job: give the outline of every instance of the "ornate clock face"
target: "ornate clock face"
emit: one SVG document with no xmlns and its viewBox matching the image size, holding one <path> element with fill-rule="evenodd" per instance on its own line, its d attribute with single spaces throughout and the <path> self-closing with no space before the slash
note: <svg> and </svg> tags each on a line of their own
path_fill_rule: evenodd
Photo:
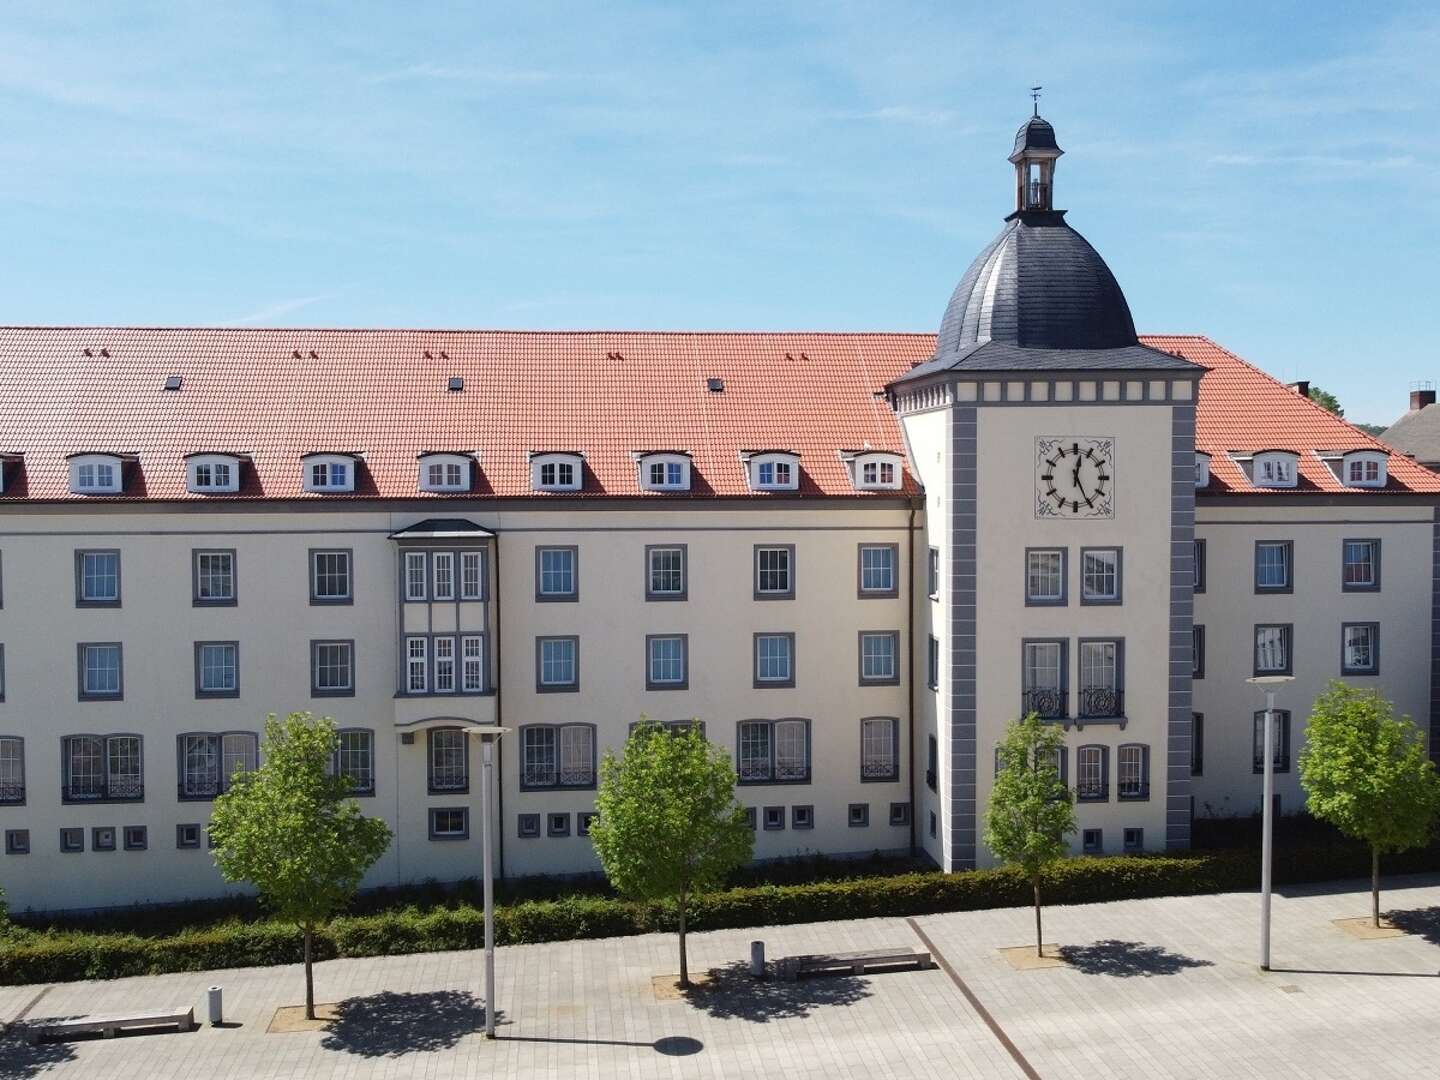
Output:
<svg viewBox="0 0 1440 1080">
<path fill-rule="evenodd" d="M 1041 437 L 1036 438 L 1036 518 L 1110 518 L 1114 516 L 1114 439 L 1107 437 Z"/>
</svg>

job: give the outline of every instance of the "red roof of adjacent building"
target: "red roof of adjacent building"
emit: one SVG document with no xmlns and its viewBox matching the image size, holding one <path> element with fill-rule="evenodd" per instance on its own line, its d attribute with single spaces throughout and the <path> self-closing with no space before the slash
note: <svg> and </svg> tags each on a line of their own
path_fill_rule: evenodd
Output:
<svg viewBox="0 0 1440 1080">
<path fill-rule="evenodd" d="M 10 464 L 3 499 L 73 499 L 65 458 L 77 452 L 135 454 L 139 461 L 126 467 L 124 499 L 346 498 L 302 492 L 300 458 L 310 452 L 362 453 L 354 497 L 448 499 L 418 491 L 416 456 L 423 450 L 476 452 L 480 461 L 474 490 L 461 497 L 531 496 L 528 454 L 547 450 L 584 452 L 586 466 L 582 494 L 686 498 L 640 490 L 632 451 L 661 446 L 692 455 L 692 496 L 777 497 L 748 489 L 741 449 L 781 445 L 800 453 L 801 477 L 798 496 L 857 495 L 839 451 L 864 447 L 904 453 L 899 425 L 881 393 L 883 386 L 933 354 L 933 334 L 60 328 L 0 328 L 0 453 L 24 454 L 22 469 Z M 1383 446 L 1201 336 L 1141 339 L 1210 369 L 1201 381 L 1197 445 L 1212 454 L 1213 491 L 1254 491 L 1226 451 L 1286 447 L 1301 451 L 1300 490 L 1373 494 L 1343 487 L 1312 451 Z M 247 456 L 239 496 L 205 496 L 186 492 L 184 457 L 199 450 Z M 1387 491 L 1440 492 L 1440 477 L 1392 452 Z M 183 376 L 180 390 L 163 389 L 171 375 Z M 446 389 L 455 375 L 465 379 L 462 392 Z M 706 388 L 710 378 L 724 379 L 723 392 Z"/>
</svg>

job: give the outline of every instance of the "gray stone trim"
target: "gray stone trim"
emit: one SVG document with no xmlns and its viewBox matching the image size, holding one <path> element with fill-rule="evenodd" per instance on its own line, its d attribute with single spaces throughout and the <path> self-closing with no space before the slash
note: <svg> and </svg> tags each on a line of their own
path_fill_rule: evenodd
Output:
<svg viewBox="0 0 1440 1080">
<path fill-rule="evenodd" d="M 579 644 L 579 635 L 543 635 L 535 637 L 535 690 L 536 694 L 578 692 L 580 679 Z M 543 674 L 543 649 L 546 642 L 569 641 L 573 647 L 574 679 L 566 683 L 545 683 L 542 678 Z"/>
<path fill-rule="evenodd" d="M 1124 586 L 1124 548 L 1119 545 L 1100 545 L 1080 547 L 1077 574 L 1079 601 L 1082 606 L 1114 606 L 1123 604 Z M 1116 558 L 1116 590 L 1114 597 L 1087 597 L 1085 589 L 1085 556 L 1090 553 L 1114 551 Z"/>
<path fill-rule="evenodd" d="M 535 549 L 535 585 L 534 598 L 536 603 L 555 603 L 578 602 L 579 596 L 579 568 L 578 545 L 537 545 Z M 564 593 L 546 593 L 542 591 L 542 563 L 544 555 L 548 552 L 563 552 L 570 552 L 571 562 L 571 591 Z"/>
<path fill-rule="evenodd" d="M 194 694 L 197 699 L 220 698 L 236 698 L 240 697 L 239 686 L 240 671 L 239 650 L 239 641 L 233 640 L 210 640 L 194 642 Z M 203 650 L 207 647 L 227 647 L 233 650 L 235 662 L 235 686 L 230 689 L 215 690 L 205 689 L 202 685 L 202 660 Z"/>
<path fill-rule="evenodd" d="M 689 690 L 689 654 L 687 633 L 672 633 L 670 634 L 647 634 L 645 640 L 645 687 L 647 691 Z M 678 681 L 658 682 L 653 679 L 652 657 L 651 650 L 652 644 L 658 640 L 678 640 L 680 644 L 681 677 Z"/>
<path fill-rule="evenodd" d="M 1195 405 L 1176 405 L 1172 412 L 1172 464 L 1168 714 L 1164 761 L 1165 765 L 1166 850 L 1189 849 L 1191 845 L 1191 746 L 1193 651 L 1195 483 L 1194 485 Z"/>
<path fill-rule="evenodd" d="M 74 550 L 75 572 L 75 608 L 118 608 L 122 606 L 122 558 L 120 549 L 112 548 L 87 548 Z M 84 561 L 87 556 L 114 556 L 116 571 L 116 590 L 114 599 L 90 599 L 85 597 L 83 592 L 84 570 Z"/>
<path fill-rule="evenodd" d="M 354 639 L 327 638 L 310 640 L 310 694 L 311 698 L 326 697 L 354 697 L 358 680 L 358 666 Z M 318 665 L 319 649 L 323 646 L 337 646 L 347 647 L 349 653 L 350 673 L 350 684 L 348 688 L 325 688 L 318 685 L 319 663 Z"/>
<path fill-rule="evenodd" d="M 754 689 L 775 688 L 793 688 L 796 684 L 797 657 L 796 652 L 796 636 L 794 632 L 764 631 L 752 633 L 752 685 Z M 772 637 L 782 637 L 788 639 L 790 669 L 788 679 L 764 679 L 760 678 L 759 655 L 759 639 Z"/>
<path fill-rule="evenodd" d="M 77 692 L 79 701 L 119 701 L 124 699 L 124 666 L 123 643 L 116 641 L 91 641 L 77 643 Z M 87 691 L 85 684 L 85 653 L 88 648 L 114 648 L 117 653 L 118 689 L 114 692 L 99 693 Z"/>
<path fill-rule="evenodd" d="M 232 607 L 238 605 L 238 556 L 235 548 L 191 548 L 192 607 Z M 202 556 L 215 556 L 217 555 L 229 556 L 230 562 L 231 586 L 231 595 L 224 599 L 215 599 L 201 598 L 199 594 L 199 585 L 200 581 L 199 564 Z"/>
<path fill-rule="evenodd" d="M 780 543 L 764 543 L 753 545 L 752 563 L 752 577 L 753 599 L 758 601 L 781 600 L 794 600 L 796 595 L 796 545 Z M 762 551 L 783 550 L 788 551 L 787 574 L 787 582 L 788 586 L 787 590 L 762 591 L 760 587 L 760 555 Z"/>
<path fill-rule="evenodd" d="M 977 585 L 977 411 L 973 403 L 953 409 L 951 415 L 950 568 L 944 585 L 950 592 L 949 661 L 949 768 L 943 782 L 950 794 L 948 871 L 975 867 L 977 851 L 977 729 L 976 706 Z"/>
<path fill-rule="evenodd" d="M 857 545 L 857 599 L 897 598 L 899 594 L 899 583 L 901 575 L 900 558 L 900 544 L 890 542 L 862 542 Z M 867 549 L 885 549 L 890 552 L 891 586 L 887 589 L 865 589 L 863 582 L 863 564 L 864 554 Z"/>
<path fill-rule="evenodd" d="M 312 606 L 353 605 L 356 592 L 354 548 L 342 548 L 336 547 L 312 548 L 307 551 L 307 568 L 309 595 L 309 602 Z M 319 596 L 316 591 L 317 571 L 316 558 L 322 554 L 344 554 L 346 561 L 348 591 L 344 597 Z"/>
<path fill-rule="evenodd" d="M 869 686 L 893 686 L 901 684 L 900 673 L 902 661 L 900 642 L 900 632 L 896 630 L 860 630 L 857 636 L 857 685 L 862 687 Z M 890 639 L 893 674 L 886 677 L 866 678 L 864 671 L 864 646 L 866 637 L 886 637 Z"/>
<path fill-rule="evenodd" d="M 646 544 L 644 555 L 644 572 L 645 600 L 650 601 L 684 601 L 688 599 L 688 544 L 684 543 L 659 544 Z M 658 593 L 652 590 L 652 558 L 655 552 L 678 551 L 680 555 L 681 587 L 680 592 L 668 593 Z"/>
<path fill-rule="evenodd" d="M 1068 605 L 1068 547 L 1025 547 L 1022 565 L 1022 588 L 1025 606 L 1030 607 L 1063 607 Z M 1029 561 L 1032 554 L 1058 551 L 1060 558 L 1060 594 L 1058 598 L 1050 599 L 1032 597 L 1029 590 Z"/>
</svg>

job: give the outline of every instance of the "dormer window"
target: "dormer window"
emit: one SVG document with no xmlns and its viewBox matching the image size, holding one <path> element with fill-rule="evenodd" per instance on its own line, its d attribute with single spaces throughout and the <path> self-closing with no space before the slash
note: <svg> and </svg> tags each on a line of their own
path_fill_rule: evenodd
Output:
<svg viewBox="0 0 1440 1080">
<path fill-rule="evenodd" d="M 419 490 L 433 492 L 463 492 L 471 489 L 471 471 L 474 464 L 473 456 L 466 454 L 457 454 L 426 452 L 419 455 L 418 476 Z"/>
<path fill-rule="evenodd" d="M 0 493 L 4 493 L 23 461 L 23 455 L 10 453 L 0 453 Z"/>
<path fill-rule="evenodd" d="M 551 453 L 531 453 L 531 472 L 532 488 L 541 491 L 579 491 L 582 485 L 583 455 L 577 452 L 555 452 Z"/>
<path fill-rule="evenodd" d="M 118 455 L 87 454 L 72 456 L 69 461 L 71 492 L 77 494 L 119 494 L 122 489 L 122 460 Z"/>
<path fill-rule="evenodd" d="M 1295 488 L 1297 481 L 1298 454 L 1292 451 L 1280 450 L 1255 452 L 1252 461 L 1252 482 L 1255 486 L 1263 488 Z"/>
<path fill-rule="evenodd" d="M 193 493 L 225 493 L 239 491 L 240 458 L 232 455 L 200 454 L 188 456 L 186 460 L 187 480 L 187 490 Z"/>
<path fill-rule="evenodd" d="M 1363 449 L 1346 452 L 1341 458 L 1341 476 L 1343 484 L 1348 487 L 1361 488 L 1383 488 L 1387 481 L 1388 455 L 1382 451 Z"/>
<path fill-rule="evenodd" d="M 635 454 L 637 465 L 637 479 L 640 489 L 658 491 L 689 491 L 691 464 L 688 454 L 677 451 L 642 451 Z"/>
<path fill-rule="evenodd" d="M 1197 489 L 1207 487 L 1210 479 L 1210 457 L 1208 453 L 1196 451 L 1194 459 L 1195 479 L 1195 485 Z"/>
<path fill-rule="evenodd" d="M 303 459 L 302 487 L 305 491 L 322 493 L 351 492 L 355 487 L 357 461 L 353 455 L 326 454 L 310 454 Z"/>
<path fill-rule="evenodd" d="M 751 489 L 757 491 L 794 490 L 798 488 L 799 474 L 799 456 L 792 451 L 741 451 L 741 457 L 746 460 Z"/>
<path fill-rule="evenodd" d="M 857 451 L 841 451 L 841 458 L 847 462 L 854 487 L 859 490 L 895 490 L 901 488 L 902 472 L 902 463 L 900 455 L 888 452 L 866 450 Z"/>
</svg>

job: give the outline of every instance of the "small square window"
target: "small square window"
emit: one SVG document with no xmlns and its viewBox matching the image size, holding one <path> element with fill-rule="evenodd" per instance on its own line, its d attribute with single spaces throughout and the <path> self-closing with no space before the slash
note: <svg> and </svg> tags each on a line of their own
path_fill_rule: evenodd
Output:
<svg viewBox="0 0 1440 1080">
<path fill-rule="evenodd" d="M 758 814 L 756 808 L 752 806 L 745 808 L 745 818 L 748 828 L 754 832 L 757 828 Z"/>
<path fill-rule="evenodd" d="M 537 693 L 578 691 L 578 637 L 537 637 Z"/>
<path fill-rule="evenodd" d="M 234 606 L 237 601 L 235 552 L 231 550 L 195 550 L 192 554 L 192 602 L 194 606 Z"/>
<path fill-rule="evenodd" d="M 116 831 L 114 827 L 103 826 L 92 828 L 91 845 L 93 851 L 98 852 L 116 851 Z"/>
<path fill-rule="evenodd" d="M 1025 603 L 1030 606 L 1062 606 L 1066 604 L 1067 551 L 1063 549 L 1027 549 L 1025 553 Z"/>
<path fill-rule="evenodd" d="M 936 838 L 938 831 L 938 820 L 935 811 L 930 811 L 928 817 L 928 830 L 930 838 Z"/>
<path fill-rule="evenodd" d="M 688 689 L 688 635 L 678 634 L 674 635 L 646 635 L 647 659 L 646 690 Z"/>
<path fill-rule="evenodd" d="M 64 853 L 78 853 L 84 851 L 84 828 L 61 828 L 60 833 L 60 850 Z"/>
<path fill-rule="evenodd" d="M 577 835 L 584 837 L 590 835 L 591 828 L 593 823 L 598 820 L 598 813 L 593 811 L 588 812 L 579 812 L 577 815 Z"/>
<path fill-rule="evenodd" d="M 754 549 L 755 571 L 754 598 L 758 600 L 786 600 L 795 598 L 795 545 L 757 545 Z"/>
<path fill-rule="evenodd" d="M 15 855 L 26 854 L 30 853 L 30 838 L 28 829 L 14 829 L 5 831 L 5 849 L 7 854 Z"/>
<path fill-rule="evenodd" d="M 1380 587 L 1380 541 L 1376 539 L 1354 540 L 1343 540 L 1342 551 L 1342 591 L 1378 591 Z"/>
<path fill-rule="evenodd" d="M 571 817 L 569 813 L 552 813 L 547 814 L 547 835 L 551 837 L 566 837 L 570 835 Z"/>
<path fill-rule="evenodd" d="M 793 633 L 759 633 L 754 635 L 755 661 L 754 686 L 758 688 L 765 687 L 791 687 L 795 686 L 794 655 L 795 637 Z"/>
<path fill-rule="evenodd" d="M 858 594 L 861 598 L 898 597 L 898 579 L 899 547 L 895 544 L 860 544 L 859 549 L 859 575 Z"/>
<path fill-rule="evenodd" d="M 176 849 L 199 849 L 201 845 L 201 825 L 194 823 L 176 825 Z"/>
<path fill-rule="evenodd" d="M 429 809 L 429 824 L 430 840 L 463 840 L 468 838 L 468 810 L 464 808 L 441 808 Z"/>
<path fill-rule="evenodd" d="M 521 838 L 535 838 L 540 836 L 540 815 L 536 813 L 523 813 L 518 815 L 518 822 L 517 835 Z"/>
<path fill-rule="evenodd" d="M 125 826 L 124 831 L 124 850 L 129 851 L 139 851 L 146 850 L 148 846 L 148 832 L 146 826 Z"/>
<path fill-rule="evenodd" d="M 646 551 L 646 600 L 684 600 L 687 596 L 687 545 L 668 546 L 647 546 Z"/>
<path fill-rule="evenodd" d="M 354 584 L 352 568 L 352 553 L 350 549 L 328 550 L 310 549 L 311 585 L 310 603 L 314 605 L 339 604 L 352 604 L 354 596 Z"/>
<path fill-rule="evenodd" d="M 891 802 L 889 806 L 889 821 L 891 826 L 908 826 L 911 818 L 911 805 L 907 802 Z"/>
<path fill-rule="evenodd" d="M 536 547 L 536 600 L 542 602 L 578 600 L 578 548 L 574 546 Z"/>
<path fill-rule="evenodd" d="M 81 607 L 106 606 L 119 607 L 121 602 L 120 583 L 120 552 L 116 550 L 82 551 L 76 551 L 76 606 Z"/>
<path fill-rule="evenodd" d="M 1379 623 L 1342 623 L 1342 674 L 1347 676 L 1358 675 L 1379 675 Z"/>
<path fill-rule="evenodd" d="M 1122 599 L 1122 550 L 1118 548 L 1081 548 L 1081 604 L 1120 604 Z"/>
<path fill-rule="evenodd" d="M 848 809 L 848 824 L 852 827 L 867 827 L 869 823 L 869 803 L 850 803 Z"/>
<path fill-rule="evenodd" d="M 1103 833 L 1101 829 L 1084 829 L 1082 833 L 1082 847 L 1085 854 L 1100 854 L 1103 850 Z"/>
<path fill-rule="evenodd" d="M 785 806 L 765 806 L 764 811 L 764 829 L 769 831 L 785 829 Z"/>
<path fill-rule="evenodd" d="M 1124 828 L 1123 835 L 1123 844 L 1125 852 L 1140 852 L 1144 849 L 1143 828 Z"/>
<path fill-rule="evenodd" d="M 1293 591 L 1293 543 L 1289 541 L 1257 541 L 1255 547 L 1254 592 L 1259 593 L 1288 593 Z"/>
<path fill-rule="evenodd" d="M 897 685 L 899 681 L 899 631 L 862 631 L 859 635 L 859 684 L 864 685 Z"/>
</svg>

